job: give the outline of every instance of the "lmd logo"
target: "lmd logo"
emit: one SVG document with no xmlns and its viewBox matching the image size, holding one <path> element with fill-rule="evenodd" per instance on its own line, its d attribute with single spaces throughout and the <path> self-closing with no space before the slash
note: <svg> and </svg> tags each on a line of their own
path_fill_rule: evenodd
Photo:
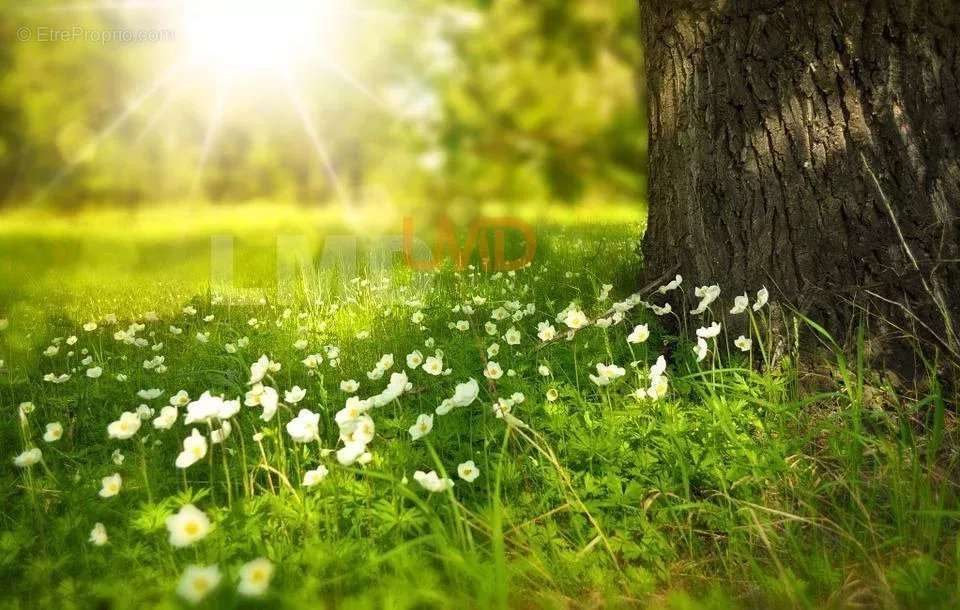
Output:
<svg viewBox="0 0 960 610">
<path fill-rule="evenodd" d="M 405 216 L 403 226 L 403 252 L 407 265 L 418 271 L 434 271 L 439 269 L 448 258 L 456 270 L 461 271 L 468 266 L 475 252 L 481 269 L 488 271 L 508 272 L 522 268 L 532 262 L 536 251 L 536 234 L 532 226 L 520 219 L 509 217 L 476 219 L 469 224 L 465 241 L 461 247 L 457 239 L 455 227 L 450 217 L 442 216 L 435 224 L 436 235 L 430 258 L 418 259 L 415 254 L 415 243 L 424 243 L 414 238 L 414 219 Z M 516 258 L 507 259 L 507 238 L 510 234 L 522 240 L 523 252 Z M 491 250 L 490 237 L 494 240 Z"/>
</svg>

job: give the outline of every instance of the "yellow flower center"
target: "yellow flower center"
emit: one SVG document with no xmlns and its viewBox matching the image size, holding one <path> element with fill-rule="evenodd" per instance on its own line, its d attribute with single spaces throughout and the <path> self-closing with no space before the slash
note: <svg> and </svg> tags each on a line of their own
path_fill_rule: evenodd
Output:
<svg viewBox="0 0 960 610">
<path fill-rule="evenodd" d="M 193 536 L 198 534 L 200 529 L 199 524 L 195 522 L 192 521 L 185 523 L 184 530 L 188 535 Z"/>
</svg>

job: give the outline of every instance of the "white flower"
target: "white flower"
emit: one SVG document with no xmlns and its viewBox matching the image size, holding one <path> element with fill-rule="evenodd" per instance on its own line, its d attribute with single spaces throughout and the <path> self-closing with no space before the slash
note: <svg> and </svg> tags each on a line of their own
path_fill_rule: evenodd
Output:
<svg viewBox="0 0 960 610">
<path fill-rule="evenodd" d="M 366 451 L 366 445 L 362 443 L 349 443 L 336 452 L 336 457 L 339 463 L 344 466 L 349 466 L 355 463 Z"/>
<path fill-rule="evenodd" d="M 204 512 L 191 504 L 186 504 L 176 513 L 167 518 L 165 524 L 169 534 L 169 543 L 177 548 L 189 546 L 207 536 L 211 529 L 211 522 Z"/>
<path fill-rule="evenodd" d="M 162 430 L 167 430 L 171 428 L 177 420 L 178 414 L 176 407 L 170 406 L 166 406 L 161 409 L 159 416 L 153 420 L 153 425 L 155 429 Z"/>
<path fill-rule="evenodd" d="M 456 385 L 454 395 L 451 400 L 455 407 L 466 407 L 472 404 L 478 396 L 479 392 L 479 385 L 475 379 L 471 378 L 466 382 L 462 383 Z"/>
<path fill-rule="evenodd" d="M 184 390 L 180 390 L 180 391 L 169 399 L 169 405 L 176 407 L 182 407 L 188 405 L 191 401 L 188 393 Z"/>
<path fill-rule="evenodd" d="M 22 468 L 28 467 L 39 463 L 42 457 L 42 451 L 38 448 L 35 447 L 24 451 L 15 457 L 13 461 L 16 466 Z"/>
<path fill-rule="evenodd" d="M 323 357 L 318 354 L 314 354 L 306 357 L 302 362 L 307 369 L 313 370 L 317 369 L 321 365 L 323 361 Z"/>
<path fill-rule="evenodd" d="M 460 320 L 455 323 L 456 330 L 463 332 L 469 330 L 470 326 L 469 321 L 465 320 Z"/>
<path fill-rule="evenodd" d="M 48 357 L 52 357 L 58 355 L 59 351 L 59 347 L 57 346 L 51 345 L 44 350 L 43 355 Z"/>
<path fill-rule="evenodd" d="M 418 325 L 422 323 L 425 317 L 422 311 L 416 311 L 411 317 L 411 323 Z"/>
<path fill-rule="evenodd" d="M 306 443 L 312 442 L 319 439 L 319 414 L 314 413 L 307 409 L 302 409 L 296 417 L 286 424 L 286 429 L 288 433 L 295 442 Z"/>
<path fill-rule="evenodd" d="M 119 466 L 123 464 L 125 457 L 119 449 L 115 449 L 111 455 L 111 460 L 114 464 Z"/>
<path fill-rule="evenodd" d="M 183 442 L 183 451 L 177 457 L 175 463 L 177 468 L 185 469 L 194 464 L 205 457 L 207 453 L 208 447 L 206 438 L 194 427 L 191 433 Z"/>
<path fill-rule="evenodd" d="M 207 343 L 209 340 L 210 333 L 208 332 L 198 332 L 196 335 L 196 340 L 201 343 Z"/>
<path fill-rule="evenodd" d="M 488 347 L 486 351 L 488 359 L 496 357 L 499 353 L 500 347 L 498 343 L 493 343 Z"/>
<path fill-rule="evenodd" d="M 202 600 L 219 585 L 221 578 L 221 573 L 216 565 L 204 567 L 202 566 L 190 565 L 185 570 L 178 584 L 177 593 L 184 599 L 193 604 L 197 604 Z"/>
<path fill-rule="evenodd" d="M 503 370 L 498 363 L 493 361 L 489 361 L 486 365 L 483 373 L 485 377 L 489 379 L 494 380 L 501 378 L 503 374 Z"/>
<path fill-rule="evenodd" d="M 244 405 L 253 407 L 260 406 L 264 409 L 261 414 L 261 420 L 267 422 L 272 420 L 277 410 L 279 403 L 279 397 L 278 393 L 274 388 L 260 384 L 256 384 L 246 393 Z"/>
<path fill-rule="evenodd" d="M 709 306 L 719 297 L 721 290 L 718 285 L 712 285 L 710 286 L 702 286 L 695 289 L 695 296 L 701 299 L 697 307 L 689 313 L 695 315 L 699 315 L 706 311 Z"/>
<path fill-rule="evenodd" d="M 376 365 L 376 368 L 386 371 L 393 367 L 395 361 L 392 353 L 383 355 Z"/>
<path fill-rule="evenodd" d="M 546 399 L 550 402 L 555 402 L 559 397 L 559 391 L 554 388 L 549 388 L 546 393 Z"/>
<path fill-rule="evenodd" d="M 223 420 L 220 428 L 210 432 L 210 440 L 212 444 L 219 444 L 224 442 L 228 438 L 232 431 L 232 426 L 228 420 Z"/>
<path fill-rule="evenodd" d="M 553 340 L 556 336 L 556 330 L 554 326 L 545 320 L 544 322 L 538 323 L 538 337 L 541 341 L 545 342 Z"/>
<path fill-rule="evenodd" d="M 550 368 L 546 365 L 540 365 L 538 368 L 538 374 L 545 377 L 550 376 L 551 372 Z"/>
<path fill-rule="evenodd" d="M 298 386 L 295 386 L 289 390 L 285 392 L 284 397 L 284 402 L 291 405 L 299 403 L 305 397 L 306 391 Z"/>
<path fill-rule="evenodd" d="M 606 386 L 616 379 L 625 376 L 625 369 L 614 364 L 607 365 L 605 364 L 599 363 L 596 365 L 597 375 L 591 375 L 589 376 L 592 382 L 599 386 Z"/>
<path fill-rule="evenodd" d="M 157 398 L 163 394 L 163 390 L 154 388 L 153 389 L 141 390 L 137 392 L 138 397 L 139 397 L 143 400 L 152 400 Z"/>
<path fill-rule="evenodd" d="M 676 289 L 681 285 L 683 280 L 682 276 L 678 274 L 674 279 L 667 284 L 659 287 L 657 291 L 661 294 L 665 294 Z"/>
<path fill-rule="evenodd" d="M 299 339 L 301 340 L 297 340 L 294 344 L 294 348 L 298 350 L 306 350 L 309 345 L 308 341 L 305 339 Z"/>
<path fill-rule="evenodd" d="M 743 352 L 749 352 L 752 347 L 752 340 L 742 335 L 741 335 L 734 341 L 734 345 Z"/>
<path fill-rule="evenodd" d="M 90 321 L 92 322 L 85 323 L 83 326 L 83 330 L 87 332 L 91 332 L 95 331 L 98 327 L 97 323 Z"/>
<path fill-rule="evenodd" d="M 180 328 L 172 325 L 169 327 L 169 331 L 174 335 L 178 335 L 182 334 L 183 330 Z"/>
<path fill-rule="evenodd" d="M 89 536 L 89 541 L 96 546 L 103 546 L 107 544 L 108 540 L 106 529 L 102 522 L 96 522 Z"/>
<path fill-rule="evenodd" d="M 140 404 L 137 408 L 136 412 L 139 418 L 143 421 L 151 418 L 154 414 L 154 410 L 145 404 Z"/>
<path fill-rule="evenodd" d="M 767 304 L 769 297 L 769 291 L 764 287 L 757 291 L 756 300 L 753 306 L 753 311 L 758 311 Z"/>
<path fill-rule="evenodd" d="M 496 335 L 498 331 L 497 325 L 491 321 L 487 321 L 484 326 L 484 329 L 487 334 L 491 336 Z"/>
<path fill-rule="evenodd" d="M 563 321 L 570 329 L 575 330 L 581 329 L 589 324 L 589 320 L 583 312 L 575 308 L 567 311 L 563 319 Z"/>
<path fill-rule="evenodd" d="M 431 492 L 436 493 L 446 491 L 454 486 L 454 482 L 448 478 L 440 478 L 435 471 L 431 470 L 430 472 L 426 473 L 422 471 L 416 471 L 413 478 L 425 489 Z"/>
<path fill-rule="evenodd" d="M 119 493 L 122 485 L 122 479 L 118 472 L 101 479 L 102 486 L 98 494 L 101 498 L 107 498 L 115 496 Z"/>
<path fill-rule="evenodd" d="M 427 435 L 432 430 L 433 424 L 433 416 L 428 414 L 420 414 L 417 419 L 415 424 L 409 428 L 409 433 L 413 441 L 415 441 Z"/>
<path fill-rule="evenodd" d="M 140 428 L 141 424 L 141 420 L 138 414 L 134 412 L 123 412 L 119 419 L 109 424 L 107 428 L 108 437 L 123 440 L 128 439 L 135 435 Z"/>
<path fill-rule="evenodd" d="M 182 311 L 185 315 L 191 316 L 196 315 L 197 311 L 196 307 L 190 306 L 185 306 Z"/>
<path fill-rule="evenodd" d="M 443 370 L 443 361 L 441 357 L 435 356 L 428 356 L 426 359 L 422 367 L 424 371 L 431 375 L 437 376 L 442 374 Z"/>
<path fill-rule="evenodd" d="M 744 293 L 744 295 L 736 296 L 734 300 L 734 304 L 733 308 L 728 312 L 732 315 L 735 315 L 743 313 L 749 305 L 749 299 L 748 295 Z"/>
<path fill-rule="evenodd" d="M 500 321 L 507 319 L 510 315 L 508 311 L 502 307 L 498 307 L 491 312 L 491 317 L 493 320 Z"/>
<path fill-rule="evenodd" d="M 718 336 L 721 331 L 721 324 L 718 322 L 714 322 L 708 327 L 702 327 L 696 330 L 696 335 L 699 337 L 705 339 L 714 338 Z"/>
<path fill-rule="evenodd" d="M 341 381 L 340 386 L 341 391 L 352 394 L 358 391 L 359 387 L 359 383 L 352 379 Z"/>
<path fill-rule="evenodd" d="M 423 362 L 423 354 L 419 350 L 415 350 L 406 356 L 406 361 L 408 368 L 413 369 L 417 369 Z"/>
<path fill-rule="evenodd" d="M 307 471 L 304 475 L 302 486 L 306 487 L 310 487 L 314 486 L 323 480 L 328 475 L 329 471 L 327 467 L 322 464 L 315 469 Z"/>
<path fill-rule="evenodd" d="M 89 368 L 86 372 L 86 376 L 91 379 L 96 379 L 102 376 L 103 372 L 102 367 L 95 367 Z"/>
<path fill-rule="evenodd" d="M 479 470 L 471 459 L 458 465 L 458 476 L 466 482 L 472 482 L 480 475 Z"/>
<path fill-rule="evenodd" d="M 509 328 L 503 337 L 508 345 L 516 345 L 520 344 L 521 340 L 521 333 L 514 327 Z"/>
<path fill-rule="evenodd" d="M 54 422 L 46 424 L 46 430 L 43 436 L 43 440 L 48 443 L 57 441 L 61 439 L 63 434 L 63 428 L 60 422 Z"/>
<path fill-rule="evenodd" d="M 648 325 L 644 324 L 636 326 L 627 338 L 628 343 L 634 344 L 643 343 L 648 339 L 650 334 L 649 332 Z"/>
<path fill-rule="evenodd" d="M 239 573 L 240 581 L 238 585 L 238 592 L 242 595 L 250 597 L 255 597 L 264 594 L 270 585 L 274 570 L 273 564 L 267 558 L 258 558 L 247 563 L 242 566 Z"/>
<path fill-rule="evenodd" d="M 693 347 L 693 350 L 696 356 L 698 363 L 704 360 L 708 352 L 708 345 L 705 339 L 699 336 L 696 346 Z"/>
<path fill-rule="evenodd" d="M 262 355 L 259 359 L 250 366 L 250 379 L 248 383 L 250 385 L 254 385 L 261 382 L 269 371 L 270 361 L 266 355 Z"/>
</svg>

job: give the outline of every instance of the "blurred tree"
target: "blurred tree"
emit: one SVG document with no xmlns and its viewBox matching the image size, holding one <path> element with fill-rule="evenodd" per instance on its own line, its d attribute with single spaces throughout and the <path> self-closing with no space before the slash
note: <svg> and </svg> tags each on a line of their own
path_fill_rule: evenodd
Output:
<svg viewBox="0 0 960 610">
<path fill-rule="evenodd" d="M 649 230 L 644 245 L 646 273 L 653 277 L 677 270 L 694 282 L 722 281 L 724 290 L 737 293 L 765 285 L 786 301 L 814 310 L 838 333 L 847 329 L 854 303 L 864 303 L 865 294 L 878 295 L 871 305 L 906 328 L 926 328 L 923 334 L 960 356 L 954 324 L 960 308 L 960 27 L 960 9 L 954 0 L 930 0 L 919 3 L 902 0 L 752 0 L 734 3 L 715 0 L 643 0 L 643 31 L 650 98 Z"/>
</svg>

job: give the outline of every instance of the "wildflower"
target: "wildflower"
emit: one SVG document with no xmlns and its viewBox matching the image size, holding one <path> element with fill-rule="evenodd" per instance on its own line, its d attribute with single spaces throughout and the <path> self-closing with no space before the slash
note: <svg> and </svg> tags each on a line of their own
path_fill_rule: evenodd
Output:
<svg viewBox="0 0 960 610">
<path fill-rule="evenodd" d="M 466 482 L 473 482 L 480 475 L 479 470 L 471 459 L 458 465 L 458 476 Z"/>
<path fill-rule="evenodd" d="M 469 321 L 465 320 L 460 320 L 455 323 L 456 330 L 463 332 L 469 330 L 470 326 Z"/>
<path fill-rule="evenodd" d="M 193 316 L 196 315 L 197 311 L 196 307 L 191 306 L 187 306 L 182 309 L 183 313 L 189 316 Z"/>
<path fill-rule="evenodd" d="M 207 453 L 208 447 L 206 438 L 194 427 L 191 433 L 183 442 L 183 451 L 179 453 L 176 459 L 175 464 L 177 468 L 185 469 L 203 459 Z"/>
<path fill-rule="evenodd" d="M 82 328 L 86 332 L 91 332 L 95 331 L 98 327 L 97 323 L 90 321 L 92 322 L 85 323 Z"/>
<path fill-rule="evenodd" d="M 734 345 L 743 352 L 749 352 L 752 347 L 752 340 L 742 335 L 741 335 L 734 341 Z"/>
<path fill-rule="evenodd" d="M 34 465 L 40 462 L 42 458 L 42 451 L 38 448 L 35 447 L 24 451 L 15 457 L 13 461 L 17 467 L 24 468 Z"/>
<path fill-rule="evenodd" d="M 728 312 L 732 315 L 737 315 L 742 313 L 746 310 L 749 305 L 749 296 L 745 293 L 742 295 L 736 296 L 734 300 L 734 304 L 733 308 Z"/>
<path fill-rule="evenodd" d="M 180 548 L 189 546 L 207 536 L 211 529 L 211 523 L 205 513 L 192 504 L 186 504 L 175 514 L 168 517 L 165 524 L 169 534 L 169 542 L 172 546 Z"/>
<path fill-rule="evenodd" d="M 210 334 L 209 332 L 198 332 L 196 335 L 196 340 L 201 343 L 208 343 Z"/>
<path fill-rule="evenodd" d="M 135 435 L 140 428 L 141 424 L 141 420 L 138 414 L 134 412 L 123 412 L 119 419 L 109 424 L 107 428 L 108 437 L 123 440 L 128 439 Z"/>
<path fill-rule="evenodd" d="M 498 343 L 493 343 L 488 347 L 486 351 L 488 359 L 496 357 L 499 353 L 500 347 Z"/>
<path fill-rule="evenodd" d="M 436 493 L 446 491 L 454 486 L 454 482 L 448 478 L 440 478 L 435 471 L 431 470 L 430 472 L 426 473 L 422 471 L 416 471 L 413 478 L 425 489 L 431 492 Z"/>
<path fill-rule="evenodd" d="M 484 326 L 484 329 L 487 334 L 491 336 L 496 335 L 498 331 L 498 327 L 495 323 L 491 321 L 487 321 Z"/>
<path fill-rule="evenodd" d="M 212 444 L 219 444 L 224 442 L 228 438 L 232 431 L 232 426 L 228 420 L 223 420 L 220 428 L 210 432 L 210 440 Z"/>
<path fill-rule="evenodd" d="M 118 472 L 101 479 L 102 486 L 98 494 L 100 497 L 105 498 L 116 496 L 120 491 L 122 484 L 122 479 Z"/>
<path fill-rule="evenodd" d="M 202 566 L 190 565 L 185 570 L 178 585 L 177 592 L 184 599 L 192 604 L 196 604 L 203 600 L 207 595 L 219 585 L 221 578 L 221 573 L 216 565 L 204 567 Z"/>
<path fill-rule="evenodd" d="M 154 414 L 154 410 L 145 404 L 140 404 L 137 408 L 136 412 L 138 417 L 143 421 L 151 418 Z"/>
<path fill-rule="evenodd" d="M 415 424 L 408 429 L 409 433 L 413 441 L 415 441 L 427 435 L 432 430 L 433 424 L 433 416 L 428 414 L 420 414 L 417 419 Z"/>
<path fill-rule="evenodd" d="M 269 371 L 270 361 L 266 355 L 262 355 L 259 359 L 250 366 L 250 379 L 247 385 L 254 385 L 260 383 Z"/>
<path fill-rule="evenodd" d="M 341 391 L 352 394 L 358 391 L 359 387 L 359 383 L 352 379 L 341 381 L 340 386 Z"/>
<path fill-rule="evenodd" d="M 309 345 L 308 341 L 305 339 L 300 339 L 294 343 L 294 348 L 298 350 L 306 350 Z"/>
<path fill-rule="evenodd" d="M 306 391 L 298 386 L 294 386 L 293 388 L 285 392 L 284 397 L 284 402 L 291 405 L 299 403 L 305 397 Z"/>
<path fill-rule="evenodd" d="M 541 341 L 546 342 L 553 340 L 556 336 L 556 330 L 554 326 L 545 320 L 544 322 L 538 323 L 538 337 Z"/>
<path fill-rule="evenodd" d="M 163 390 L 154 388 L 153 389 L 141 390 L 137 392 L 138 397 L 144 400 L 152 400 L 157 398 L 163 394 Z"/>
<path fill-rule="evenodd" d="M 89 537 L 89 541 L 96 546 L 104 546 L 108 541 L 106 529 L 103 523 L 97 522 L 92 529 Z"/>
<path fill-rule="evenodd" d="M 494 361 L 489 361 L 486 365 L 483 373 L 485 377 L 492 380 L 496 380 L 502 377 L 503 373 L 502 369 L 498 363 Z"/>
<path fill-rule="evenodd" d="M 443 362 L 442 357 L 435 356 L 427 357 L 422 367 L 425 372 L 431 375 L 436 376 L 441 375 L 443 371 Z"/>
<path fill-rule="evenodd" d="M 319 439 L 319 414 L 314 413 L 307 409 L 302 409 L 296 417 L 286 424 L 286 429 L 288 433 L 295 442 L 305 443 L 312 442 Z"/>
<path fill-rule="evenodd" d="M 169 328 L 170 333 L 174 335 L 178 335 L 182 334 L 183 330 L 181 328 L 171 325 Z"/>
<path fill-rule="evenodd" d="M 195 401 L 190 402 L 187 406 L 187 411 L 183 424 L 188 425 L 198 422 L 205 422 L 209 423 L 213 418 L 219 417 L 220 412 L 223 407 L 223 401 L 222 397 L 212 396 L 209 392 L 205 392 Z"/>
<path fill-rule="evenodd" d="M 169 399 L 169 405 L 176 407 L 182 407 L 187 405 L 191 402 L 188 394 L 185 390 L 181 390 Z"/>
<path fill-rule="evenodd" d="M 665 294 L 676 289 L 681 285 L 683 280 L 682 276 L 678 274 L 674 279 L 665 285 L 659 287 L 657 292 L 661 294 Z"/>
<path fill-rule="evenodd" d="M 549 388 L 546 393 L 546 399 L 550 402 L 555 402 L 559 397 L 559 391 L 554 388 Z"/>
<path fill-rule="evenodd" d="M 695 296 L 701 299 L 698 305 L 695 309 L 690 311 L 691 314 L 698 315 L 706 311 L 709 306 L 719 297 L 721 290 L 718 285 L 712 285 L 710 286 L 702 286 L 695 289 Z"/>
<path fill-rule="evenodd" d="M 406 356 L 406 361 L 407 367 L 414 370 L 420 367 L 423 362 L 423 354 L 419 350 L 415 350 Z"/>
<path fill-rule="evenodd" d="M 111 460 L 114 464 L 119 466 L 123 464 L 125 457 L 119 449 L 115 449 L 111 455 Z"/>
<path fill-rule="evenodd" d="M 650 310 L 657 316 L 662 316 L 670 314 L 672 311 L 672 307 L 670 303 L 666 303 L 663 307 L 652 304 L 649 305 Z"/>
<path fill-rule="evenodd" d="M 349 466 L 355 463 L 366 451 L 366 444 L 354 442 L 356 443 L 349 443 L 336 452 L 336 457 L 339 463 L 344 466 Z"/>
<path fill-rule="evenodd" d="M 757 291 L 756 300 L 753 306 L 753 311 L 758 311 L 767 304 L 769 297 L 769 291 L 764 287 Z"/>
<path fill-rule="evenodd" d="M 467 382 L 459 384 L 455 387 L 455 391 L 452 400 L 454 406 L 461 407 L 466 407 L 472 404 L 478 396 L 479 392 L 479 385 L 475 379 L 471 378 Z"/>
<path fill-rule="evenodd" d="M 627 338 L 628 343 L 634 344 L 643 343 L 648 339 L 650 334 L 649 332 L 648 325 L 644 324 L 636 326 Z"/>
<path fill-rule="evenodd" d="M 491 318 L 496 321 L 501 321 L 507 319 L 510 315 L 506 309 L 502 307 L 498 307 L 491 312 Z"/>
<path fill-rule="evenodd" d="M 161 409 L 159 416 L 153 420 L 153 425 L 155 429 L 162 430 L 167 430 L 171 428 L 177 420 L 178 414 L 176 407 L 170 406 L 166 406 Z"/>
<path fill-rule="evenodd" d="M 521 334 L 515 327 L 511 327 L 505 334 L 503 338 L 508 345 L 516 345 L 520 344 L 521 338 Z"/>
<path fill-rule="evenodd" d="M 550 376 L 551 372 L 550 368 L 546 365 L 540 365 L 538 368 L 538 374 L 545 377 Z"/>
<path fill-rule="evenodd" d="M 96 379 L 102 376 L 103 372 L 102 367 L 95 367 L 89 368 L 86 372 L 86 376 L 91 379 Z"/>
<path fill-rule="evenodd" d="M 242 595 L 250 597 L 259 596 L 266 592 L 270 584 L 274 570 L 273 564 L 266 558 L 258 558 L 243 565 L 240 569 L 239 573 L 240 581 L 238 587 L 238 592 Z"/>
<path fill-rule="evenodd" d="M 562 320 L 571 330 L 578 330 L 588 325 L 589 321 L 585 314 L 578 309 L 569 309 Z"/>
<path fill-rule="evenodd" d="M 305 367 L 310 370 L 316 370 L 321 365 L 323 361 L 323 357 L 317 353 L 312 355 L 308 355 L 302 362 Z"/>
<path fill-rule="evenodd" d="M 329 471 L 326 466 L 320 465 L 315 469 L 307 471 L 304 475 L 302 486 L 306 487 L 310 487 L 314 486 L 323 480 L 328 475 Z"/>
<path fill-rule="evenodd" d="M 411 317 L 411 322 L 417 325 L 421 324 L 424 320 L 425 316 L 424 316 L 423 312 L 418 310 Z"/>
<path fill-rule="evenodd" d="M 54 422 L 46 424 L 46 430 L 43 436 L 43 441 L 50 443 L 60 440 L 63 434 L 63 428 L 60 422 Z"/>
<path fill-rule="evenodd" d="M 261 414 L 261 420 L 267 422 L 271 421 L 277 410 L 279 403 L 279 397 L 278 393 L 274 388 L 260 384 L 256 384 L 246 393 L 244 405 L 253 407 L 260 406 L 264 409 Z"/>
<path fill-rule="evenodd" d="M 701 337 L 698 337 L 697 344 L 693 348 L 698 363 L 705 359 L 708 351 L 708 345 L 705 339 Z"/>
<path fill-rule="evenodd" d="M 708 327 L 702 327 L 696 330 L 696 335 L 699 337 L 705 339 L 714 338 L 718 336 L 721 331 L 721 324 L 718 322 L 714 322 Z"/>
<path fill-rule="evenodd" d="M 616 379 L 625 376 L 625 369 L 614 364 L 607 365 L 600 363 L 596 364 L 597 375 L 591 375 L 589 376 L 592 382 L 599 386 L 606 386 Z"/>
</svg>

